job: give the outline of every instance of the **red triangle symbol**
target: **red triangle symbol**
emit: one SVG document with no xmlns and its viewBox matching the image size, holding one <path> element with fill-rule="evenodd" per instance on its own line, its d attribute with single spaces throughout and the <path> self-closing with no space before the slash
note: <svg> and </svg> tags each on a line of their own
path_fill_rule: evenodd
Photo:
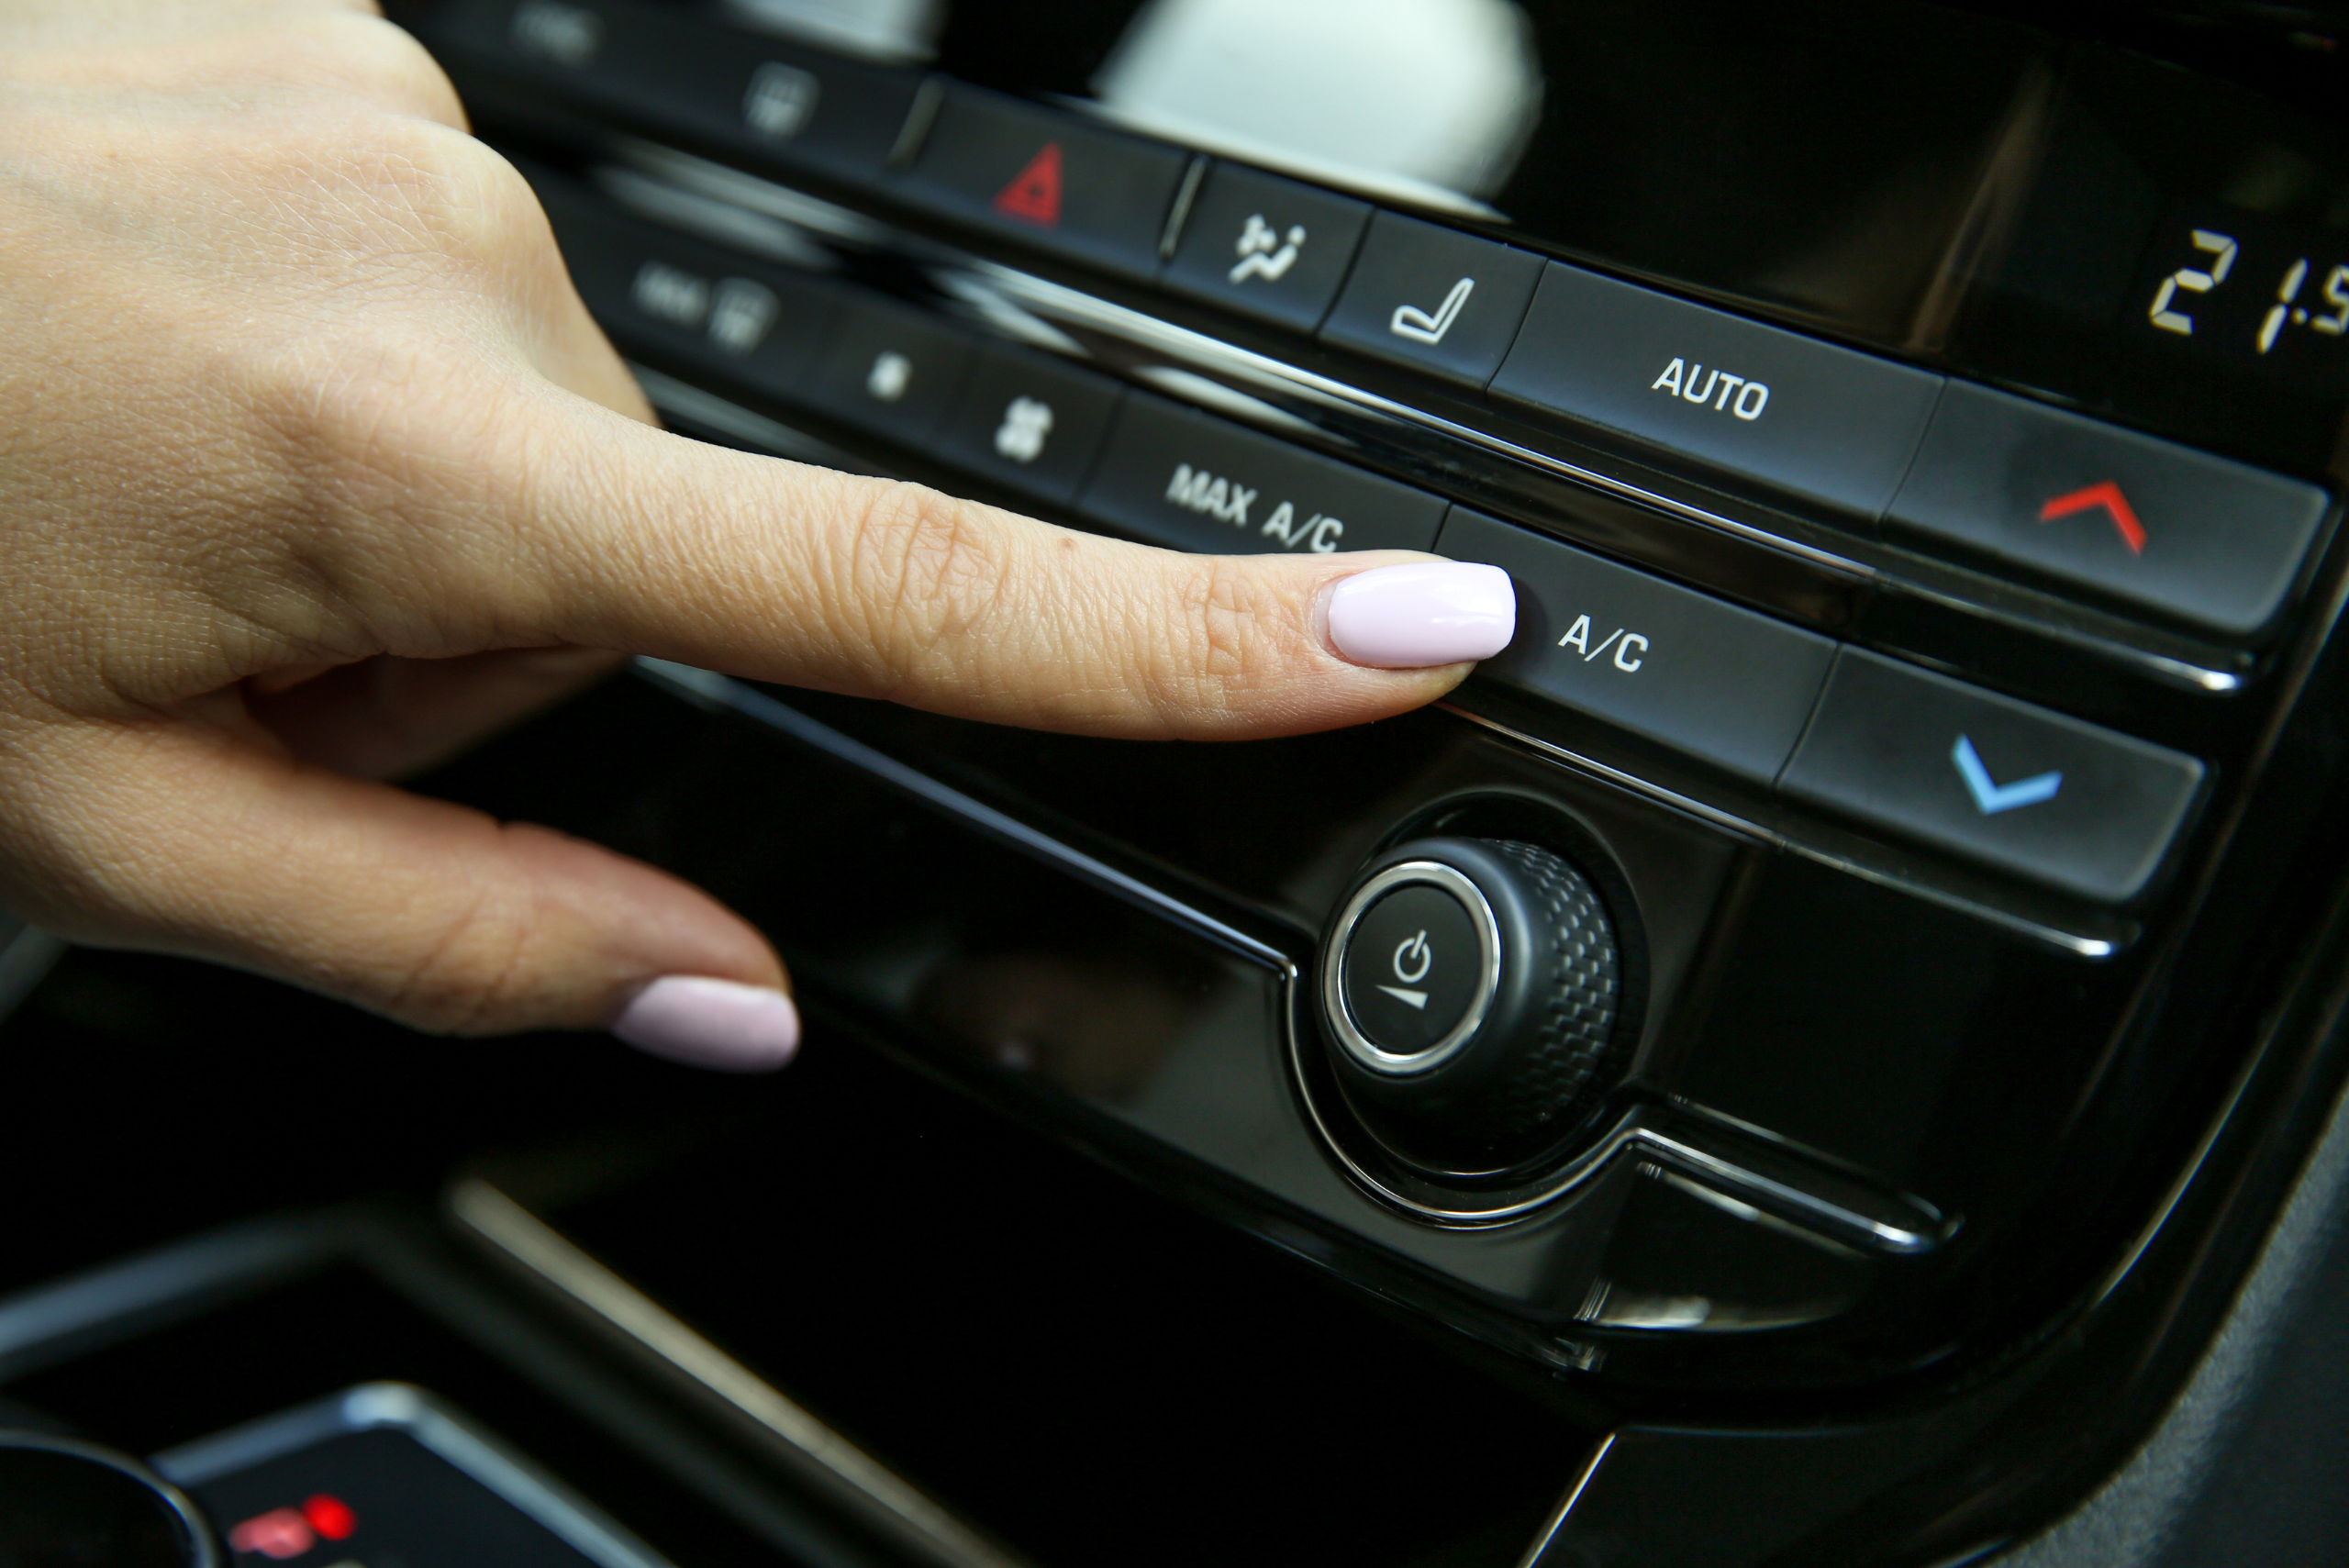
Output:
<svg viewBox="0 0 2349 1568">
<path fill-rule="evenodd" d="M 1047 142 L 1015 177 L 994 197 L 993 206 L 998 212 L 1047 228 L 1057 227 L 1061 215 L 1063 157 L 1058 142 Z"/>
</svg>

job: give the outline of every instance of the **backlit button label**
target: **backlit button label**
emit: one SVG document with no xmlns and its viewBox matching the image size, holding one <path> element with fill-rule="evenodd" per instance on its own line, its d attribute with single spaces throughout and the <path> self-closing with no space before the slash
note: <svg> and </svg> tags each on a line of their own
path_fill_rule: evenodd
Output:
<svg viewBox="0 0 2349 1568">
<path fill-rule="evenodd" d="M 1048 141 L 993 198 L 995 211 L 1044 228 L 1056 228 L 1060 222 L 1063 184 L 1063 154 L 1058 141 Z"/>
<path fill-rule="evenodd" d="M 631 290 L 631 301 L 647 315 L 687 328 L 699 328 L 708 308 L 710 286 L 707 280 L 665 261 L 646 261 L 638 271 Z"/>
<path fill-rule="evenodd" d="M 596 56 L 604 39 L 604 20 L 589 9 L 554 0 L 526 0 L 514 10 L 510 34 L 517 50 L 573 70 L 588 64 Z"/>
<path fill-rule="evenodd" d="M 1325 340 L 1466 385 L 1482 387 L 1499 365 L 1517 334 L 1544 263 L 1538 256 L 1387 211 L 1373 217 L 1343 290 L 1322 331 Z"/>
<path fill-rule="evenodd" d="M 1388 321 L 1392 335 L 1431 347 L 1442 343 L 1475 293 L 1475 279 L 1464 276 L 1453 284 L 1439 305 L 1431 312 L 1407 303 L 1396 306 Z"/>
<path fill-rule="evenodd" d="M 1169 481 L 1164 499 L 1178 506 L 1247 531 L 1252 526 L 1250 512 L 1261 491 L 1190 463 L 1178 462 Z M 1273 506 L 1257 533 L 1285 550 L 1303 549 L 1325 554 L 1338 550 L 1344 532 L 1344 521 L 1317 511 L 1305 516 L 1294 501 L 1284 499 Z"/>
<path fill-rule="evenodd" d="M 1939 376 L 1558 262 L 1549 262 L 1526 319 L 1489 390 L 1500 403 L 1587 421 L 1737 475 L 1872 519 L 1890 499 L 1907 468 L 1943 384 Z"/>
<path fill-rule="evenodd" d="M 1500 566 L 1510 573 L 1518 595 L 1517 635 L 1511 645 L 1480 666 L 1480 678 L 1570 706 L 1766 785 L 1792 753 L 1827 673 L 1834 645 L 1825 638 L 1491 517 L 1455 506 L 1438 539 L 1437 552 L 1456 560 Z"/>
<path fill-rule="evenodd" d="M 1301 254 L 1308 234 L 1302 225 L 1291 225 L 1283 236 L 1258 213 L 1251 213 L 1234 247 L 1240 259 L 1227 272 L 1227 281 L 1235 286 L 1258 278 L 1276 282 L 1286 275 Z"/>
<path fill-rule="evenodd" d="M 2329 498 L 2319 486 L 1986 388 L 1954 381 L 1947 386 L 1915 462 L 1887 512 L 1887 521 L 2225 632 L 2248 634 L 2269 621 L 2286 600 L 2321 529 Z"/>
<path fill-rule="evenodd" d="M 2080 897 L 2117 904 L 2145 889 L 2187 819 L 2204 778 L 2202 764 L 2191 756 L 1848 646 L 1841 651 L 1810 724 L 1779 783 L 1783 793 Z"/>
<path fill-rule="evenodd" d="M 1650 391 L 1662 391 L 1693 404 L 1732 414 L 1737 418 L 1750 422 L 1760 419 L 1771 396 L 1769 385 L 1713 368 L 1709 370 L 1701 361 L 1693 363 L 1675 356 L 1651 384 Z"/>
<path fill-rule="evenodd" d="M 1645 636 L 1619 628 L 1608 633 L 1593 647 L 1590 640 L 1595 629 L 1589 615 L 1584 614 L 1577 617 L 1564 636 L 1559 639 L 1558 647 L 1577 651 L 1586 664 L 1607 653 L 1610 648 L 1614 650 L 1613 668 L 1626 673 L 1635 673 L 1644 667 L 1646 651 L 1651 640 Z"/>
<path fill-rule="evenodd" d="M 1996 784 L 1970 738 L 1961 732 L 1952 751 L 1952 759 L 1978 810 L 1987 817 L 2053 800 L 2060 792 L 2065 777 L 2060 770 L 2048 771 L 2002 785 Z"/>
<path fill-rule="evenodd" d="M 1051 405 L 1028 395 L 1015 397 L 1007 406 L 992 440 L 998 456 L 1024 465 L 1032 462 L 1043 453 L 1047 439 L 1055 423 L 1055 416 Z"/>
<path fill-rule="evenodd" d="M 1087 484 L 1080 506 L 1086 514 L 1159 545 L 1213 553 L 1330 552 L 1368 549 L 1430 550 L 1447 505 L 1441 498 L 1224 421 L 1185 410 L 1142 394 L 1129 395 L 1108 445 Z"/>
<path fill-rule="evenodd" d="M 2105 481 L 2054 497 L 2043 504 L 2037 514 L 2042 524 L 2059 520 L 2085 512 L 2102 509 L 2132 555 L 2142 555 L 2147 542 L 2147 532 L 2119 485 L 2110 481 Z"/>
<path fill-rule="evenodd" d="M 744 121 L 762 136 L 780 141 L 796 137 L 812 117 L 821 95 L 818 77 L 804 69 L 770 61 L 757 67 L 746 90 L 743 104 Z"/>
</svg>

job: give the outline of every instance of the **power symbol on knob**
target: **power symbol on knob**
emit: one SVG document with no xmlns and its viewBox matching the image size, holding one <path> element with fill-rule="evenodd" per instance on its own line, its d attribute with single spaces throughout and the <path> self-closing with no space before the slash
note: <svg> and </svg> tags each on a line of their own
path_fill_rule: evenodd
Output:
<svg viewBox="0 0 2349 1568">
<path fill-rule="evenodd" d="M 1427 976 L 1432 962 L 1432 946 L 1428 942 L 1425 929 L 1397 945 L 1392 957 L 1392 970 L 1403 985 L 1379 984 L 1375 989 L 1415 1009 L 1424 1011 L 1430 999 L 1426 991 L 1409 988 Z"/>
<path fill-rule="evenodd" d="M 1423 929 L 1397 946 L 1392 962 L 1397 979 L 1406 984 L 1414 984 L 1425 978 L 1432 962 L 1432 950 L 1427 940 L 1427 932 Z"/>
</svg>

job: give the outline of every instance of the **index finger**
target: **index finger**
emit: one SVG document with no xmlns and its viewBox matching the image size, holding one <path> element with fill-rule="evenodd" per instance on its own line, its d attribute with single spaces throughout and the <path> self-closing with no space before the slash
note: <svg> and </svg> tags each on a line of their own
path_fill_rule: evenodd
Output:
<svg viewBox="0 0 2349 1568">
<path fill-rule="evenodd" d="M 1514 594 L 1499 570 L 1402 552 L 1307 556 L 1195 556 L 1081 533 L 912 484 L 855 476 L 705 445 L 651 428 L 549 388 L 525 420 L 502 422 L 478 468 L 469 563 L 438 586 L 529 639 L 624 650 L 765 681 L 892 699 L 941 713 L 1045 728 L 1137 737 L 1237 738 L 1311 731 L 1386 717 L 1434 700 L 1509 639 Z"/>
</svg>

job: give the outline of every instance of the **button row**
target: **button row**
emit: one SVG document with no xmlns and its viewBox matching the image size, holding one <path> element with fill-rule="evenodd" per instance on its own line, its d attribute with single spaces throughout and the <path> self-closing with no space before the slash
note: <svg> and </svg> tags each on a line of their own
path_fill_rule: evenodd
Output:
<svg viewBox="0 0 2349 1568">
<path fill-rule="evenodd" d="M 1441 498 L 1137 391 L 1049 356 L 979 341 L 946 319 L 842 284 L 770 266 L 623 215 L 561 176 L 541 176 L 538 187 L 583 298 L 618 339 L 686 360 L 732 382 L 952 462 L 1163 547 L 1221 553 L 1432 548 L 1446 506 Z"/>
<path fill-rule="evenodd" d="M 1163 547 L 1217 553 L 1406 548 L 1502 566 L 1518 585 L 1519 631 L 1510 647 L 1483 665 L 1485 677 L 1699 758 L 1742 778 L 2089 899 L 2122 903 L 2144 888 L 2188 813 L 2203 773 L 2193 759 L 1878 657 L 1307 450 L 1026 350 L 980 342 L 946 320 L 856 288 L 767 266 L 616 213 L 570 182 L 547 178 L 540 190 L 584 298 L 618 339 L 668 352 L 769 396 L 796 401 Z"/>
<path fill-rule="evenodd" d="M 1854 517 L 1927 534 L 2233 635 L 2258 630 L 2288 595 L 2328 505 L 2319 488 L 1646 289 L 1253 170 L 1218 162 L 1207 172 L 1160 280 L 1173 289 L 1474 390 L 1533 417 L 1562 416 Z M 1136 276 L 1150 275 L 1185 160 L 1177 152 L 994 94 L 954 88 L 903 188 L 943 211 Z"/>
<path fill-rule="evenodd" d="M 436 7 L 420 26 L 435 49 L 482 59 L 613 112 L 668 127 L 731 151 L 855 183 L 877 179 L 885 168 L 921 87 L 920 74 L 848 61 L 697 19 L 682 7 L 640 0 L 461 0 Z"/>
<path fill-rule="evenodd" d="M 1486 676 L 1702 758 L 1751 781 L 2092 901 L 2123 903 L 2145 888 L 2190 812 L 2205 771 L 2196 759 L 1846 646 L 1455 506 L 1437 541 L 1440 554 L 1505 567 L 1518 588 L 1519 628 L 1511 647 L 1481 666 Z"/>
<path fill-rule="evenodd" d="M 918 76 L 794 50 L 635 0 L 459 0 L 438 17 L 435 39 L 736 151 L 861 183 L 887 180 L 896 195 L 974 225 L 1442 379 L 1534 417 L 1563 417 L 1689 462 L 1746 477 L 1804 500 L 2233 636 L 2258 631 L 2292 592 L 2329 505 L 2321 488 L 1670 296 L 1259 171 L 1214 161 L 1182 215 L 1174 213 L 1190 153 L 999 93 L 948 84 L 910 167 L 884 174 L 921 84 Z M 1160 255 L 1170 217 L 1183 222 L 1172 256 Z"/>
</svg>

